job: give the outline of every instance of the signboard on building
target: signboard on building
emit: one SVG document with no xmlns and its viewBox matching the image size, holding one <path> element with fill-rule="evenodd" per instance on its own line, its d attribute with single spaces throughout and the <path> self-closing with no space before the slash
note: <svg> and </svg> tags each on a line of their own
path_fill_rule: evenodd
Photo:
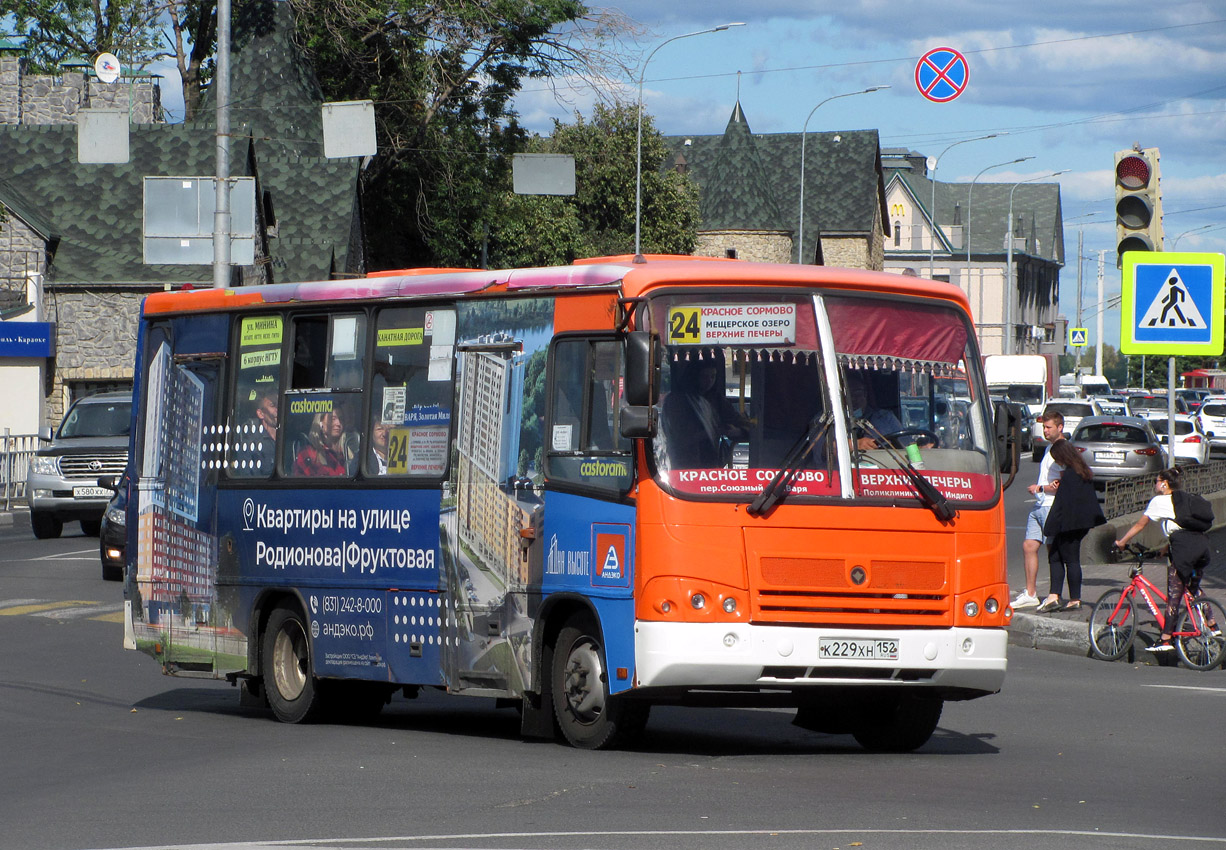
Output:
<svg viewBox="0 0 1226 850">
<path fill-rule="evenodd" d="M 43 322 L 2 322 L 0 326 L 0 358 L 42 358 L 54 356 L 55 347 L 55 327 L 53 323 Z"/>
</svg>

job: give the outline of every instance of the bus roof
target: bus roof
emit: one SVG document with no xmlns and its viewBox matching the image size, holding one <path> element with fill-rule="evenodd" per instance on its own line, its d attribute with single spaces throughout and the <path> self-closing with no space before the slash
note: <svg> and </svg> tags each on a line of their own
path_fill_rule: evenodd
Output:
<svg viewBox="0 0 1226 850">
<path fill-rule="evenodd" d="M 505 292 L 544 291 L 566 292 L 619 287 L 625 296 L 636 297 L 661 286 L 678 285 L 736 286 L 747 282 L 784 286 L 813 286 L 936 297 L 957 302 L 970 309 L 964 292 L 950 284 L 891 273 L 808 265 L 753 263 L 734 259 L 657 255 L 649 255 L 637 264 L 631 255 L 580 260 L 568 266 L 500 270 L 418 269 L 376 272 L 365 278 L 276 284 L 234 289 L 204 289 L 153 293 L 144 300 L 144 315 L 204 311 L 223 311 L 236 308 L 289 303 L 448 296 L 459 297 Z"/>
</svg>

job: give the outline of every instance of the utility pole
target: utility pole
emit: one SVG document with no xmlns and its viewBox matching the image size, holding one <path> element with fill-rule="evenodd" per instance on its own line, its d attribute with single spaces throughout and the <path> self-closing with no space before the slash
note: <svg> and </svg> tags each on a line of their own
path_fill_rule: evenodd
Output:
<svg viewBox="0 0 1226 850">
<path fill-rule="evenodd" d="M 1097 300 L 1100 306 L 1097 314 L 1095 374 L 1103 375 L 1103 346 L 1104 324 L 1104 271 L 1106 250 L 1100 250 L 1099 255 L 1097 275 Z"/>
<path fill-rule="evenodd" d="M 1084 229 L 1079 227 L 1077 258 L 1077 292 L 1076 327 L 1081 329 L 1083 308 L 1082 301 L 1082 274 L 1084 239 Z M 1074 374 L 1080 376 L 1081 364 L 1082 346 L 1077 346 L 1075 352 L 1076 356 Z"/>
</svg>

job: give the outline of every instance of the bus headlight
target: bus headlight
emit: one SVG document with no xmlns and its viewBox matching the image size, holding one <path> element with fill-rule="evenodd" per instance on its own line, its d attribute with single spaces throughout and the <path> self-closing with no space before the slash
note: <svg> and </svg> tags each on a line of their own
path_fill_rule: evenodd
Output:
<svg viewBox="0 0 1226 850">
<path fill-rule="evenodd" d="M 696 610 L 702 610 L 705 606 L 705 596 L 701 593 L 693 593 L 690 599 L 691 606 Z"/>
<path fill-rule="evenodd" d="M 737 604 L 735 597 L 726 597 L 723 601 L 722 607 L 725 612 L 731 614 L 736 612 Z"/>
<path fill-rule="evenodd" d="M 984 607 L 987 614 L 996 614 L 999 609 L 999 602 L 993 597 L 989 597 L 986 601 Z"/>
<path fill-rule="evenodd" d="M 979 612 L 979 605 L 974 601 L 968 601 L 964 607 L 964 611 L 967 617 L 976 617 Z"/>
</svg>

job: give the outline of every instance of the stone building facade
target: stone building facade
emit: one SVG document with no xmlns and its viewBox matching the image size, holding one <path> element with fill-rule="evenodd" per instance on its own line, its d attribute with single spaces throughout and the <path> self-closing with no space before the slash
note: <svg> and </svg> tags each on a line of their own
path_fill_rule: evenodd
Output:
<svg viewBox="0 0 1226 850">
<path fill-rule="evenodd" d="M 159 83 L 146 73 L 126 74 L 110 85 L 98 80 L 86 62 L 66 65 L 59 76 L 26 74 L 20 49 L 0 39 L 0 124 L 45 125 L 75 123 L 77 114 L 83 109 L 124 109 L 129 111 L 131 123 L 146 124 L 163 121 Z"/>
</svg>

